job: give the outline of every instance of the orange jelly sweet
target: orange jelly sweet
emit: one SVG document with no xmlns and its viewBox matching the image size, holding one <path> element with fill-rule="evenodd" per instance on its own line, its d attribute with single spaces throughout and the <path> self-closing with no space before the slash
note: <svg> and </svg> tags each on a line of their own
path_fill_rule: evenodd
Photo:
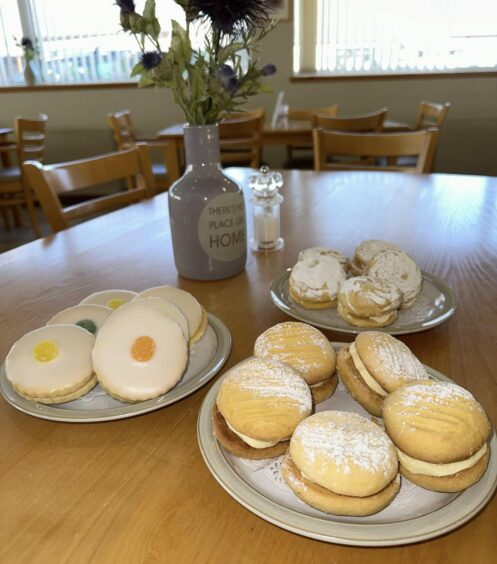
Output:
<svg viewBox="0 0 497 564">
<path fill-rule="evenodd" d="M 147 336 L 139 336 L 133 343 L 131 349 L 131 355 L 133 359 L 139 362 L 146 362 L 150 361 L 153 357 L 155 353 L 155 341 L 151 337 Z"/>
</svg>

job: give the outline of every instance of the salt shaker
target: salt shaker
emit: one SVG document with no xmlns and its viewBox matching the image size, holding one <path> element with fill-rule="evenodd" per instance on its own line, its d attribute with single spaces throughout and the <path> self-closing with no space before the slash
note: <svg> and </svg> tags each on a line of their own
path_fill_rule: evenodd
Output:
<svg viewBox="0 0 497 564">
<path fill-rule="evenodd" d="M 249 179 L 249 186 L 253 194 L 251 200 L 253 208 L 253 230 L 254 236 L 249 243 L 253 251 L 274 251 L 282 249 L 284 245 L 284 241 L 280 234 L 280 206 L 283 201 L 283 197 L 279 194 L 279 190 L 283 185 L 283 179 L 281 174 L 277 172 L 271 172 L 268 166 L 261 166 L 259 173 L 253 174 Z"/>
</svg>

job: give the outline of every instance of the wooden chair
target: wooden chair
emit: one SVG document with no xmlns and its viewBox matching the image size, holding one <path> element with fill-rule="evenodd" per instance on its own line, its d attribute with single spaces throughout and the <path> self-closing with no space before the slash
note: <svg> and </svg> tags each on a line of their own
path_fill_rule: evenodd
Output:
<svg viewBox="0 0 497 564">
<path fill-rule="evenodd" d="M 288 118 L 289 122 L 312 122 L 314 114 L 333 117 L 338 114 L 339 107 L 338 103 L 330 106 L 317 109 L 301 109 L 290 107 L 288 111 Z M 312 168 L 312 156 L 310 157 L 306 154 L 300 157 L 296 158 L 293 151 L 303 152 L 302 151 L 308 152 L 312 150 L 312 144 L 307 145 L 300 142 L 294 142 L 286 145 L 287 160 L 283 168 L 308 168 L 310 163 Z"/>
<path fill-rule="evenodd" d="M 312 117 L 312 124 L 313 128 L 318 127 L 328 130 L 356 132 L 377 132 L 382 131 L 383 124 L 388 112 L 387 108 L 382 109 L 371 113 L 348 117 L 339 117 L 316 113 Z"/>
<path fill-rule="evenodd" d="M 178 155 L 174 145 L 165 141 L 137 139 L 129 110 L 125 110 L 119 112 L 109 113 L 107 119 L 109 127 L 111 130 L 118 150 L 125 150 L 134 147 L 137 142 L 146 143 L 150 148 L 163 153 L 163 163 L 152 163 L 152 169 L 155 180 L 156 187 L 158 191 L 163 191 L 168 189 L 172 183 L 180 177 L 180 167 L 178 159 Z"/>
<path fill-rule="evenodd" d="M 447 116 L 451 103 L 444 103 L 444 104 L 422 101 L 419 108 L 415 128 L 416 130 L 432 128 L 433 127 L 441 128 Z"/>
<path fill-rule="evenodd" d="M 35 213 L 32 192 L 28 182 L 22 171 L 21 164 L 28 160 L 43 161 L 45 148 L 45 130 L 47 119 L 47 115 L 41 114 L 38 119 L 15 118 L 15 143 L 8 143 L 0 145 L 0 151 L 15 152 L 17 156 L 18 165 L 6 168 L 0 168 L 0 205 L 6 229 L 10 229 L 10 223 L 8 214 L 9 208 L 13 211 L 15 226 L 21 227 L 22 221 L 21 206 L 25 205 L 36 237 L 39 238 L 41 235 Z"/>
<path fill-rule="evenodd" d="M 231 164 L 248 165 L 253 168 L 258 168 L 261 166 L 262 154 L 262 136 L 265 118 L 265 113 L 263 109 L 244 112 L 238 112 L 230 114 L 228 118 L 219 122 L 219 132 L 221 159 L 222 164 Z"/>
<path fill-rule="evenodd" d="M 429 172 L 432 164 L 430 160 L 433 155 L 433 147 L 437 140 L 438 130 L 434 129 L 401 133 L 356 133 L 329 131 L 317 128 L 313 130 L 314 148 L 314 167 L 315 171 L 330 170 L 378 170 L 423 173 Z M 417 160 L 415 166 L 401 166 L 398 161 L 398 157 L 416 156 Z M 332 162 L 332 157 L 353 158 L 358 160 L 347 162 Z M 388 164 L 384 165 L 377 165 L 378 159 L 385 159 Z M 394 158 L 394 164 L 390 164 Z"/>
<path fill-rule="evenodd" d="M 156 194 L 155 182 L 152 170 L 149 148 L 146 144 L 137 143 L 135 147 L 117 152 L 75 161 L 45 166 L 35 161 L 28 161 L 23 164 L 23 171 L 37 195 L 43 210 L 54 233 L 69 228 L 71 220 L 78 219 L 142 200 Z M 91 199 L 63 209 L 59 196 L 73 191 L 114 181 L 128 178 L 135 178 L 134 187 L 124 191 Z"/>
</svg>

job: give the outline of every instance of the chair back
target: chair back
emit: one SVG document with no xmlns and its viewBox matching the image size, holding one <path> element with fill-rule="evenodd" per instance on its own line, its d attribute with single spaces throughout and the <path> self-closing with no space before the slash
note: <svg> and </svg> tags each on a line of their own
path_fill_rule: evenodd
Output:
<svg viewBox="0 0 497 564">
<path fill-rule="evenodd" d="M 318 113 L 313 115 L 312 122 L 313 127 L 320 127 L 324 129 L 337 131 L 364 132 L 368 132 L 381 131 L 383 126 L 384 121 L 388 112 L 388 108 L 384 108 L 377 111 L 366 114 L 348 117 L 336 117 Z"/>
<path fill-rule="evenodd" d="M 124 110 L 117 112 L 108 114 L 108 124 L 112 132 L 118 150 L 128 149 L 134 146 L 137 140 L 131 118 L 130 110 Z"/>
<path fill-rule="evenodd" d="M 28 160 L 35 160 L 43 163 L 45 150 L 45 141 L 46 137 L 45 132 L 46 123 L 48 118 L 46 114 L 40 114 L 38 119 L 27 119 L 19 117 L 15 119 L 15 139 L 17 150 L 17 154 L 19 165 Z"/>
<path fill-rule="evenodd" d="M 37 195 L 43 210 L 54 233 L 65 229 L 70 226 L 70 220 L 77 219 L 139 201 L 145 198 L 155 195 L 155 185 L 148 146 L 139 143 L 136 147 L 122 151 L 54 165 L 43 165 L 36 161 L 28 161 L 23 164 L 23 172 Z M 129 178 L 134 178 L 131 189 L 95 198 L 63 209 L 59 196 L 81 189 Z"/>
<path fill-rule="evenodd" d="M 337 115 L 339 108 L 339 104 L 335 104 L 330 106 L 318 109 L 301 109 L 289 108 L 288 115 L 288 119 L 291 121 L 312 121 L 314 113 L 316 114 L 333 117 Z"/>
<path fill-rule="evenodd" d="M 422 101 L 419 108 L 415 129 L 425 129 L 433 127 L 441 128 L 447 116 L 450 107 L 450 103 L 444 103 L 444 104 Z"/>
<path fill-rule="evenodd" d="M 438 130 L 434 129 L 402 133 L 355 133 L 328 131 L 317 128 L 313 130 L 314 150 L 314 169 L 318 171 L 325 170 L 379 170 L 421 173 L 428 173 L 431 169 L 435 145 L 438 137 Z M 403 166 L 397 161 L 400 157 L 417 157 L 416 165 L 412 166 Z M 332 157 L 348 158 L 354 157 L 355 161 L 339 162 L 331 162 Z M 380 158 L 386 158 L 388 165 L 377 165 Z"/>
<path fill-rule="evenodd" d="M 220 122 L 219 127 L 219 131 L 221 158 L 222 163 L 245 162 L 250 166 L 256 168 L 260 167 L 262 155 L 262 136 L 265 118 L 265 113 L 263 109 L 239 113 L 233 113 L 226 119 Z"/>
</svg>

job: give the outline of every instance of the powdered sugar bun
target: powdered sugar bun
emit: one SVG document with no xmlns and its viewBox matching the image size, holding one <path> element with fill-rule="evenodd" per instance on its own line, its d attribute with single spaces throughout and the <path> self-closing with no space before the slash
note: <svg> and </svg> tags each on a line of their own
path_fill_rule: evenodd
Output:
<svg viewBox="0 0 497 564">
<path fill-rule="evenodd" d="M 349 262 L 348 258 L 338 251 L 324 247 L 318 247 L 320 246 L 310 248 L 300 251 L 298 257 L 298 261 L 302 261 L 309 258 L 313 258 L 323 256 L 329 256 L 338 260 L 346 273 L 349 267 Z"/>
<path fill-rule="evenodd" d="M 397 286 L 404 294 L 402 308 L 410 308 L 421 292 L 422 284 L 422 276 L 419 267 L 404 251 L 388 250 L 378 253 L 372 260 L 367 270 L 367 274 L 371 277 L 390 282 Z"/>
<path fill-rule="evenodd" d="M 347 279 L 344 271 L 338 260 L 330 256 L 316 256 L 298 262 L 292 269 L 290 277 L 290 294 L 295 301 L 304 307 L 320 309 L 323 308 L 334 307 L 336 304 L 337 293 L 341 284 Z"/>
<path fill-rule="evenodd" d="M 380 240 L 365 240 L 359 244 L 356 248 L 353 260 L 355 266 L 362 271 L 367 267 L 372 259 L 380 252 L 387 250 L 401 250 L 400 247 L 392 243 Z"/>
</svg>

